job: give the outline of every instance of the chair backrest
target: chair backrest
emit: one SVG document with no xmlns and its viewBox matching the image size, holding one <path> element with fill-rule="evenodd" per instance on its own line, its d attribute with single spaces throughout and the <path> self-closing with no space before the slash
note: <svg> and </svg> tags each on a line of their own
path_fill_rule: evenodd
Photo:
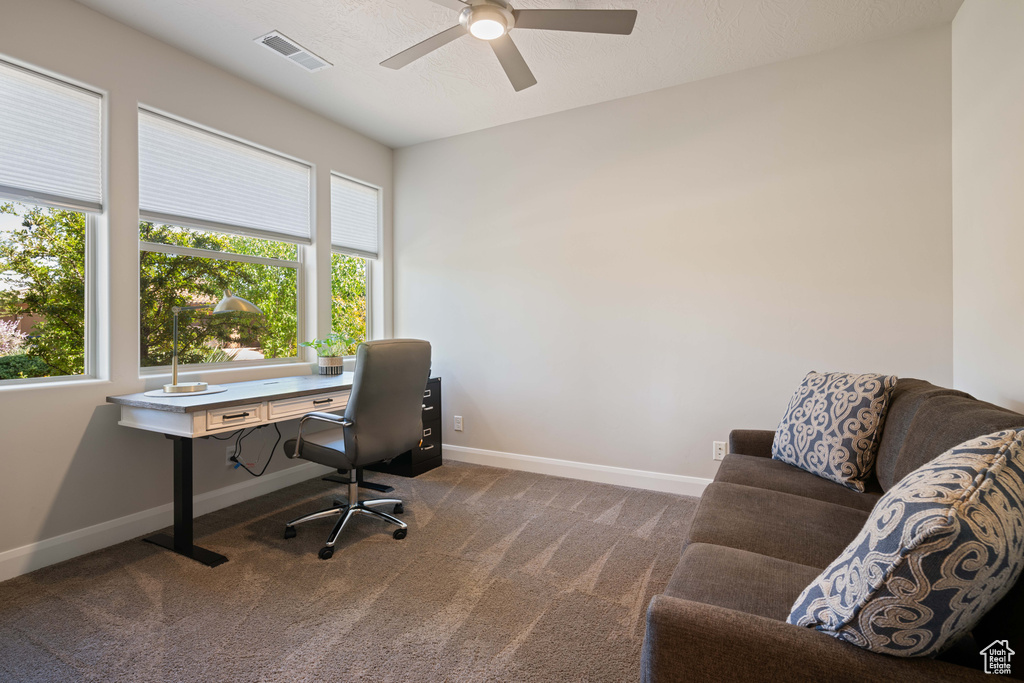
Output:
<svg viewBox="0 0 1024 683">
<path fill-rule="evenodd" d="M 345 415 L 354 424 L 345 430 L 345 444 L 346 454 L 355 467 L 359 467 L 390 459 L 417 446 L 422 437 L 422 403 L 431 363 L 431 346 L 427 341 L 408 339 L 392 339 L 362 343 L 357 349 L 354 381 Z"/>
</svg>

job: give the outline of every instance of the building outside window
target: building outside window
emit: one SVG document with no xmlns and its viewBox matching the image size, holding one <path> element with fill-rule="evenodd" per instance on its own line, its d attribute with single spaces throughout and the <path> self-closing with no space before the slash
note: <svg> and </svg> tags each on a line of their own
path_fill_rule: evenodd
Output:
<svg viewBox="0 0 1024 683">
<path fill-rule="evenodd" d="M 28 382 L 91 376 L 94 364 L 92 309 L 94 271 L 90 255 L 97 216 L 102 213 L 102 95 L 90 89 L 0 59 L 0 383 Z"/>
</svg>

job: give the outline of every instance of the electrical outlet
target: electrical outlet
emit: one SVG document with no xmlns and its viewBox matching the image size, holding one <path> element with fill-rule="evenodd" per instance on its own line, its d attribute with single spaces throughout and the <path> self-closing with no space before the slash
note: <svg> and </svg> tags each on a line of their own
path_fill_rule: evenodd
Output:
<svg viewBox="0 0 1024 683">
<path fill-rule="evenodd" d="M 723 460 L 725 456 L 726 452 L 727 446 L 726 442 L 722 441 L 713 441 L 713 459 L 719 461 Z"/>
<path fill-rule="evenodd" d="M 463 417 L 458 415 L 454 416 L 454 431 L 463 431 Z"/>
<path fill-rule="evenodd" d="M 226 447 L 226 467 L 232 468 L 236 466 L 236 462 L 232 459 L 235 453 L 235 445 L 230 445 Z"/>
</svg>

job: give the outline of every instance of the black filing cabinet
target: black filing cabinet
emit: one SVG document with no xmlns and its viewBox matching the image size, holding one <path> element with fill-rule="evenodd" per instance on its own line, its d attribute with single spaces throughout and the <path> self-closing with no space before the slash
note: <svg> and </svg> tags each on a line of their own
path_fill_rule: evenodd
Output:
<svg viewBox="0 0 1024 683">
<path fill-rule="evenodd" d="M 411 451 L 401 454 L 388 463 L 380 463 L 369 468 L 374 470 L 409 477 L 413 477 L 440 466 L 442 461 L 441 379 L 436 377 L 428 380 L 423 398 L 423 436 L 421 444 Z"/>
</svg>

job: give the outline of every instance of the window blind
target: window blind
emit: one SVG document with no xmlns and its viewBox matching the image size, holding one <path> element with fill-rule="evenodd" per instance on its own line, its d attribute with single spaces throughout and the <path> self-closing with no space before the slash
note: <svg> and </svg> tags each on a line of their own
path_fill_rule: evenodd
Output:
<svg viewBox="0 0 1024 683">
<path fill-rule="evenodd" d="M 140 216 L 143 220 L 248 234 L 255 236 L 307 244 L 311 242 L 310 217 L 310 188 L 311 168 L 307 165 L 283 156 L 167 117 L 144 109 L 139 109 L 139 189 Z"/>
<path fill-rule="evenodd" d="M 0 61 L 0 193 L 11 198 L 76 210 L 102 211 L 102 96 L 97 93 Z"/>
<path fill-rule="evenodd" d="M 337 175 L 331 174 L 331 224 L 332 246 L 335 250 L 363 257 L 377 259 L 378 253 L 379 189 Z"/>
</svg>

